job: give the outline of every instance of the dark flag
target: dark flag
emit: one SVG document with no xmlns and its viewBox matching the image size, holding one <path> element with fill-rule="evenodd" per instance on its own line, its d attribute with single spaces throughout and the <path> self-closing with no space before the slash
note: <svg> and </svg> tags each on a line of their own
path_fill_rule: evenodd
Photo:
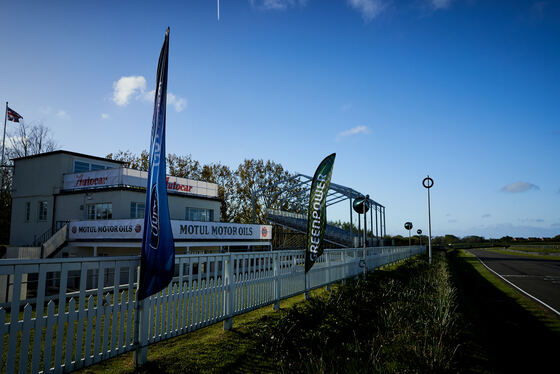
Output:
<svg viewBox="0 0 560 374">
<path fill-rule="evenodd" d="M 10 121 L 14 122 L 19 123 L 19 119 L 22 119 L 23 117 L 11 108 L 7 107 L 7 119 Z"/>
<path fill-rule="evenodd" d="M 169 37 L 169 29 L 168 27 L 158 63 L 151 140 L 149 160 L 148 180 L 146 196 L 143 239 L 142 244 L 140 282 L 138 299 L 141 300 L 166 288 L 174 274 L 175 251 L 168 206 L 166 174 L 165 132 L 168 65 Z"/>
<path fill-rule="evenodd" d="M 324 247 L 323 240 L 326 224 L 326 201 L 330 185 L 333 167 L 336 154 L 334 153 L 325 158 L 320 164 L 314 175 L 311 186 L 308 213 L 307 248 L 306 247 L 305 270 L 306 274 L 311 268 L 317 259 L 322 255 Z"/>
</svg>

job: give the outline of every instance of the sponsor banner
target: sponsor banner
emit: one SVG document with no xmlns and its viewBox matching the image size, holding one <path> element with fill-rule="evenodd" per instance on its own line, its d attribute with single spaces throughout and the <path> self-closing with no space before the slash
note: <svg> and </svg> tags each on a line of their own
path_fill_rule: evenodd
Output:
<svg viewBox="0 0 560 374">
<path fill-rule="evenodd" d="M 172 220 L 171 224 L 174 240 L 181 240 L 271 240 L 272 236 L 272 225 L 241 224 L 214 222 L 200 222 L 194 221 Z M 72 221 L 69 224 L 69 240 L 96 240 L 101 239 L 108 240 L 113 239 L 117 240 L 128 239 L 138 240 L 142 239 L 144 219 L 130 219 L 128 220 Z"/>
<path fill-rule="evenodd" d="M 318 167 L 313 178 L 310 190 L 307 225 L 308 226 L 307 235 L 307 240 L 305 264 L 305 272 L 307 273 L 322 254 L 324 249 L 323 239 L 327 220 L 326 206 L 326 202 L 331 180 L 333 167 L 336 155 L 337 154 L 333 153 L 325 158 Z"/>
<path fill-rule="evenodd" d="M 122 184 L 122 173 L 120 173 L 120 169 L 108 169 L 102 170 L 81 173 L 69 174 L 64 175 L 64 190 L 70 190 L 110 186 Z"/>
<path fill-rule="evenodd" d="M 126 185 L 124 186 L 147 187 L 148 172 L 124 168 L 116 168 L 80 173 L 64 174 L 63 190 L 76 190 Z M 166 176 L 167 191 L 192 195 L 200 195 L 210 197 L 217 197 L 217 184 L 171 176 Z"/>
<path fill-rule="evenodd" d="M 175 267 L 175 249 L 168 204 L 167 192 L 165 139 L 167 83 L 168 73 L 169 29 L 168 27 L 158 62 L 150 149 L 143 236 L 141 254 L 140 279 L 137 299 L 141 300 L 166 288 L 173 278 Z"/>
<path fill-rule="evenodd" d="M 131 219 L 129 220 L 110 220 L 88 221 L 71 221 L 69 224 L 69 240 L 92 239 L 142 239 L 142 235 L 144 220 L 142 219 Z"/>
<path fill-rule="evenodd" d="M 272 226 L 268 225 L 242 224 L 210 222 L 178 221 L 172 221 L 173 234 L 176 239 L 204 239 L 227 240 L 235 239 L 236 240 L 244 240 L 248 239 L 259 240 L 259 239 L 270 240 L 272 236 Z"/>
</svg>

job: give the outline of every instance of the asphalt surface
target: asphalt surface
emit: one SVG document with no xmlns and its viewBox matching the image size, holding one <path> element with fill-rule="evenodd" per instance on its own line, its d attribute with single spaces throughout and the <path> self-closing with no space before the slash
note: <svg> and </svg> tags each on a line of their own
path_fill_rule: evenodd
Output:
<svg viewBox="0 0 560 374">
<path fill-rule="evenodd" d="M 553 308 L 557 311 L 560 311 L 560 260 L 548 260 L 504 254 L 477 249 L 469 250 L 474 254 L 491 269 L 515 285 Z"/>
</svg>

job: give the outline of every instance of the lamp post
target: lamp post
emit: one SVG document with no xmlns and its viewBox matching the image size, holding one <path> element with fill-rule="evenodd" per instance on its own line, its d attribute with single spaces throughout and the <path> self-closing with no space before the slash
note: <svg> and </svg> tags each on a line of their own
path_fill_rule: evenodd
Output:
<svg viewBox="0 0 560 374">
<path fill-rule="evenodd" d="M 413 227 L 413 226 L 412 222 L 405 222 L 404 226 L 409 232 L 409 248 L 411 245 L 411 230 Z"/>
<path fill-rule="evenodd" d="M 367 216 L 366 214 L 369 209 L 369 194 L 364 197 L 358 198 L 354 200 L 353 204 L 353 208 L 358 214 L 363 214 L 364 218 L 363 237 L 363 269 L 364 277 L 367 273 L 366 248 L 366 242 L 367 220 Z"/>
<path fill-rule="evenodd" d="M 428 216 L 429 230 L 428 234 L 429 238 L 428 243 L 429 262 L 431 265 L 432 261 L 432 256 L 431 235 L 431 220 L 430 199 L 430 188 L 432 188 L 434 184 L 434 183 L 433 179 L 429 177 L 429 174 L 427 177 L 423 179 L 422 183 L 423 185 L 427 190 L 428 212 Z"/>
<path fill-rule="evenodd" d="M 421 241 L 422 237 L 421 239 L 422 230 L 420 229 L 418 229 L 417 232 L 418 236 L 419 234 L 420 245 L 422 245 L 422 239 Z"/>
</svg>

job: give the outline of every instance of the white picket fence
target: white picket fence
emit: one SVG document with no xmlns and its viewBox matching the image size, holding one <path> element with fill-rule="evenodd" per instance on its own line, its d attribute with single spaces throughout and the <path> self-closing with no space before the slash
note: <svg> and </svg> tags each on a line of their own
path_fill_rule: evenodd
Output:
<svg viewBox="0 0 560 374">
<path fill-rule="evenodd" d="M 134 341 L 135 330 L 137 274 L 140 261 L 138 257 L 73 258 L 36 260 L 0 260 L 0 277 L 5 277 L 11 301 L 0 306 L 0 372 L 13 373 L 52 373 L 69 372 L 138 348 L 219 322 L 224 320 L 224 327 L 231 326 L 231 320 L 235 316 L 301 293 L 305 291 L 304 251 L 287 251 L 186 255 L 176 255 L 176 275 L 167 290 L 145 299 L 138 346 Z M 363 273 L 360 264 L 363 254 L 362 249 L 331 249 L 324 252 L 307 276 L 307 289 L 317 288 Z M 367 249 L 367 263 L 370 270 L 407 258 L 425 251 L 425 247 L 379 247 Z"/>
</svg>

